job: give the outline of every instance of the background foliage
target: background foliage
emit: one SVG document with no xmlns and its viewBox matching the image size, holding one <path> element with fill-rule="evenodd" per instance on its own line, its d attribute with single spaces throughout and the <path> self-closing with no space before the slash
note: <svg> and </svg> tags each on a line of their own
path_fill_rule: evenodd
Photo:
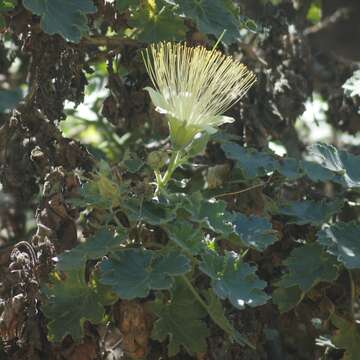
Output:
<svg viewBox="0 0 360 360">
<path fill-rule="evenodd" d="M 355 0 L 77 0 L 0 0 L 0 287 L 0 360 L 59 359 L 81 360 L 130 358 L 135 359 L 358 359 L 359 353 L 360 184 L 359 111 L 360 80 L 359 71 L 360 4 Z M 190 45 L 213 46 L 226 29 L 217 48 L 247 64 L 257 74 L 257 85 L 227 114 L 237 119 L 210 138 L 201 138 L 193 147 L 190 161 L 176 171 L 165 196 L 154 197 L 153 163 L 147 157 L 155 151 L 165 163 L 169 147 L 167 124 L 155 110 L 143 88 L 149 84 L 140 51 L 158 40 L 185 41 Z"/>
</svg>

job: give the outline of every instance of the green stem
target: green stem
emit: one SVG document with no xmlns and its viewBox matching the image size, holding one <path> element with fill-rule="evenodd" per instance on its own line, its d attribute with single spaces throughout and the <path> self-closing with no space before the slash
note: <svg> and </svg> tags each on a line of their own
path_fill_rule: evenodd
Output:
<svg viewBox="0 0 360 360">
<path fill-rule="evenodd" d="M 185 283 L 189 289 L 193 294 L 196 299 L 209 314 L 210 314 L 210 309 L 209 307 L 201 297 L 194 287 L 193 286 L 189 279 L 184 275 L 183 274 L 182 278 Z"/>
<path fill-rule="evenodd" d="M 209 305 L 205 302 L 197 291 L 194 287 L 189 279 L 184 275 L 181 276 L 181 277 L 185 283 L 196 299 L 206 311 L 212 320 L 222 329 L 232 338 L 234 335 L 232 331 L 231 331 L 225 326 L 220 322 L 218 321 L 217 316 L 216 314 L 213 314 L 211 309 Z M 241 341 L 255 351 L 256 349 L 255 345 L 248 341 L 245 337 L 241 336 Z"/>
<path fill-rule="evenodd" d="M 174 151 L 171 156 L 167 169 L 164 175 L 162 177 L 158 171 L 155 171 L 155 173 L 157 184 L 157 188 L 156 193 L 157 193 L 162 189 L 164 189 L 171 178 L 174 172 L 180 163 L 182 159 L 181 158 L 181 152 L 180 150 L 178 151 Z"/>
<path fill-rule="evenodd" d="M 173 173 L 177 167 L 178 166 L 181 155 L 180 151 L 175 151 L 177 152 L 173 152 L 171 157 L 170 160 L 167 170 L 162 179 L 162 183 L 163 187 L 165 187 L 170 179 L 171 179 Z"/>
<path fill-rule="evenodd" d="M 355 314 L 355 308 L 354 310 L 356 299 L 356 288 L 355 283 L 351 270 L 348 270 L 350 287 L 350 311 L 353 318 L 354 318 Z"/>
</svg>

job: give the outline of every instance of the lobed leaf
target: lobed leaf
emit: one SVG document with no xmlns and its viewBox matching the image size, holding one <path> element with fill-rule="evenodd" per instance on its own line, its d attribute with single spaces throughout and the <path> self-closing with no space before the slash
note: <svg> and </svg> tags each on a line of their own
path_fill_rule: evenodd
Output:
<svg viewBox="0 0 360 360">
<path fill-rule="evenodd" d="M 303 293 L 298 286 L 292 286 L 294 287 L 282 288 L 277 288 L 272 294 L 272 302 L 276 305 L 278 306 L 280 313 L 288 312 L 289 311 L 293 309 L 302 299 Z"/>
<path fill-rule="evenodd" d="M 332 179 L 338 182 L 342 185 L 349 188 L 356 188 L 360 187 L 360 156 L 357 156 L 345 151 L 338 150 L 333 146 L 319 143 L 311 146 L 309 150 L 310 152 L 318 161 L 324 168 L 331 171 L 339 177 Z"/>
<path fill-rule="evenodd" d="M 355 269 L 360 268 L 360 244 L 359 240 L 360 230 L 360 224 L 354 222 L 346 223 L 340 222 L 326 227 L 317 233 L 317 238 L 319 243 L 326 248 L 329 253 L 337 257 L 337 258 L 347 269 Z"/>
<path fill-rule="evenodd" d="M 209 308 L 209 314 L 213 321 L 222 329 L 228 334 L 230 335 L 231 339 L 235 341 L 241 345 L 247 344 L 248 340 L 236 330 L 228 319 L 226 318 L 224 308 L 221 302 L 211 289 L 208 289 L 206 296 Z"/>
<path fill-rule="evenodd" d="M 164 255 L 158 254 L 152 251 L 139 249 L 127 249 L 112 254 L 108 260 L 103 261 L 100 267 L 101 273 L 100 280 L 103 284 L 111 286 L 114 292 L 118 294 L 122 299 L 144 298 L 148 295 L 151 289 L 167 289 L 171 288 L 174 282 L 174 277 L 190 271 L 190 264 L 188 258 L 177 252 L 169 252 Z"/>
<path fill-rule="evenodd" d="M 317 226 L 319 226 L 326 222 L 335 214 L 340 211 L 343 205 L 343 200 L 337 200 L 332 202 L 328 202 L 324 201 L 317 202 L 310 200 L 306 200 L 304 201 L 296 201 L 290 202 L 283 206 L 278 209 L 277 213 L 283 215 L 290 217 L 290 221 L 287 223 L 294 223 L 300 225 L 311 224 Z"/>
<path fill-rule="evenodd" d="M 211 34 L 218 38 L 225 29 L 226 31 L 222 40 L 226 43 L 232 43 L 237 41 L 240 35 L 239 31 L 240 27 L 239 21 L 222 0 L 209 0 L 205 1 L 189 0 L 173 0 L 170 2 L 177 4 L 181 13 L 188 18 L 192 19 L 200 31 L 206 34 Z"/>
<path fill-rule="evenodd" d="M 252 307 L 256 307 L 266 303 L 269 297 L 263 290 L 266 286 L 266 282 L 258 278 L 256 274 L 256 267 L 245 263 L 233 253 L 227 252 L 224 256 L 220 256 L 213 252 L 209 252 L 202 257 L 202 261 L 200 265 L 200 270 L 211 278 L 212 288 L 219 298 L 224 299 L 229 299 L 233 306 L 239 309 L 244 309 L 246 305 Z"/>
<path fill-rule="evenodd" d="M 23 0 L 23 5 L 31 12 L 41 17 L 41 28 L 47 33 L 51 35 L 58 34 L 62 36 L 65 40 L 78 43 L 83 35 L 88 33 L 89 29 L 87 23 L 87 18 L 86 14 L 96 13 L 96 8 L 92 0 L 87 0 Z"/>
<path fill-rule="evenodd" d="M 133 37 L 142 42 L 151 43 L 162 41 L 179 41 L 184 39 L 186 34 L 186 28 L 183 20 L 172 11 L 170 7 L 161 5 L 159 1 L 154 1 L 155 6 L 140 6 L 133 14 L 129 21 L 129 25 L 135 28 L 132 33 Z"/>
<path fill-rule="evenodd" d="M 200 223 L 206 228 L 210 230 L 220 234 L 226 236 L 230 235 L 233 231 L 231 223 L 229 221 L 229 215 L 226 210 L 226 203 L 223 201 L 218 201 L 213 199 L 209 200 L 203 198 L 199 191 L 183 199 L 181 207 L 190 214 L 190 219 L 194 222 Z"/>
<path fill-rule="evenodd" d="M 152 332 L 152 339 L 162 342 L 169 336 L 168 355 L 173 356 L 179 352 L 182 346 L 191 354 L 202 352 L 206 352 L 207 346 L 206 339 L 209 335 L 209 331 L 205 323 L 202 319 L 206 316 L 206 314 L 193 295 L 183 283 L 177 282 L 176 286 L 173 290 L 171 300 L 165 303 L 158 299 L 152 306 L 152 310 L 158 318 L 154 324 Z"/>
<path fill-rule="evenodd" d="M 339 348 L 345 349 L 345 353 L 342 359 L 345 360 L 356 360 L 359 358 L 360 350 L 360 332 L 358 327 L 356 323 L 352 322 L 333 314 L 331 317 L 331 321 L 338 330 L 332 338 L 332 342 Z"/>
<path fill-rule="evenodd" d="M 43 314 L 49 319 L 48 328 L 49 338 L 53 341 L 59 342 L 67 335 L 71 335 L 74 340 L 79 340 L 84 334 L 83 325 L 86 320 L 90 321 L 94 324 L 100 323 L 104 317 L 104 307 L 102 303 L 101 298 L 95 289 L 91 288 L 85 283 L 83 272 L 70 272 L 65 281 L 56 280 L 54 284 L 43 289 L 43 291 L 46 296 L 46 300 L 42 307 Z"/>
<path fill-rule="evenodd" d="M 294 249 L 284 263 L 287 267 L 288 271 L 276 285 L 282 288 L 289 288 L 297 286 L 305 293 L 318 283 L 322 281 L 331 282 L 335 280 L 338 274 L 337 267 L 337 263 L 333 256 L 328 254 L 316 243 L 309 243 Z"/>
<path fill-rule="evenodd" d="M 234 232 L 247 247 L 252 247 L 259 251 L 263 251 L 277 240 L 276 233 L 272 228 L 271 223 L 267 219 L 256 216 L 247 216 L 243 214 L 239 213 L 234 213 L 231 222 L 234 227 Z"/>
<path fill-rule="evenodd" d="M 149 224 L 154 225 L 162 225 L 166 223 L 170 222 L 175 219 L 176 215 L 176 207 L 172 206 L 168 206 L 167 204 L 162 204 L 153 200 L 139 201 L 138 197 L 126 200 L 122 203 L 122 207 L 125 211 L 130 221 L 136 222 L 143 221 Z"/>
<path fill-rule="evenodd" d="M 188 221 L 182 220 L 177 220 L 175 221 L 164 225 L 164 228 L 168 235 L 170 239 L 176 243 L 180 247 L 187 252 L 191 253 L 193 255 L 198 255 L 204 247 L 204 240 L 205 236 L 201 228 L 192 226 L 194 225 Z"/>
<path fill-rule="evenodd" d="M 87 260 L 100 258 L 105 255 L 112 251 L 119 249 L 119 245 L 124 241 L 126 237 L 126 233 L 124 229 L 116 237 L 106 229 L 102 229 L 84 243 L 79 245 L 72 249 L 65 252 L 59 256 L 59 259 L 57 264 L 57 268 L 62 271 L 68 271 L 80 268 L 84 266 Z"/>
<path fill-rule="evenodd" d="M 245 177 L 249 179 L 266 175 L 269 172 L 275 171 L 279 168 L 279 164 L 274 158 L 272 154 L 268 153 L 259 152 L 253 149 L 245 148 L 235 143 L 229 142 L 221 145 L 222 150 L 225 152 L 226 157 L 235 161 L 238 167 L 239 166 L 243 172 Z"/>
</svg>

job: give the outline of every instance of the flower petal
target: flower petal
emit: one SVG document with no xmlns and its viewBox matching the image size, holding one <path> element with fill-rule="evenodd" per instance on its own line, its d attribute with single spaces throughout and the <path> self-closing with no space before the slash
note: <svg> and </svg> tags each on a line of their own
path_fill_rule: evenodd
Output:
<svg viewBox="0 0 360 360">
<path fill-rule="evenodd" d="M 207 125 L 203 126 L 202 129 L 208 133 L 210 135 L 215 134 L 217 132 L 217 128 Z"/>
<path fill-rule="evenodd" d="M 232 117 L 226 116 L 217 116 L 216 123 L 219 126 L 226 123 L 231 123 L 235 121 L 236 120 Z"/>
<path fill-rule="evenodd" d="M 169 112 L 168 105 L 165 99 L 162 95 L 162 94 L 156 91 L 150 87 L 145 87 L 144 90 L 146 90 L 148 92 L 152 102 L 155 106 L 156 108 L 155 110 L 160 113 L 163 114 L 168 114 Z"/>
</svg>

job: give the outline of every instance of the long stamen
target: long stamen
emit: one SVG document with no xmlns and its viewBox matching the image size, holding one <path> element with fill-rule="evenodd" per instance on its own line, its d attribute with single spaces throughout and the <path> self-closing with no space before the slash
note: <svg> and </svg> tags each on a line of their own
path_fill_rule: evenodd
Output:
<svg viewBox="0 0 360 360">
<path fill-rule="evenodd" d="M 256 81 L 254 74 L 248 70 L 246 66 L 214 49 L 209 51 L 203 47 L 190 47 L 185 44 L 161 43 L 150 46 L 143 54 L 145 66 L 150 78 L 156 89 L 161 95 L 166 103 L 169 110 L 169 116 L 178 121 L 182 122 L 187 126 L 199 127 L 199 129 L 218 125 L 215 119 L 227 110 L 243 96 Z"/>
</svg>

